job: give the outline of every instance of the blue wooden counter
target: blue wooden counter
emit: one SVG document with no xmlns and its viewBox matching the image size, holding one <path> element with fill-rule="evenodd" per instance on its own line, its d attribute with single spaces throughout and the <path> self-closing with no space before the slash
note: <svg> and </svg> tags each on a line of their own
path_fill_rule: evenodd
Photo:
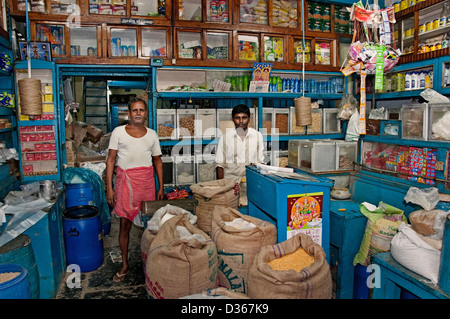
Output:
<svg viewBox="0 0 450 319">
<path fill-rule="evenodd" d="M 399 299 L 402 288 L 421 299 L 449 299 L 450 295 L 445 293 L 438 285 L 430 283 L 431 281 L 406 268 L 401 265 L 393 258 L 389 252 L 384 253 L 380 253 L 373 256 L 372 264 L 379 266 L 379 277 L 380 283 L 379 287 L 375 286 L 373 290 L 372 299 Z"/>
<path fill-rule="evenodd" d="M 248 212 L 250 216 L 256 217 L 274 223 L 277 227 L 277 238 L 278 242 L 283 242 L 298 232 L 304 233 L 310 236 L 315 242 L 320 244 L 326 253 L 327 261 L 330 262 L 330 189 L 333 183 L 328 179 L 315 176 L 299 171 L 296 172 L 306 180 L 302 180 L 287 178 L 283 178 L 273 175 L 263 174 L 258 168 L 251 166 L 247 166 L 246 171 L 247 184 Z M 321 223 L 319 227 L 315 228 L 315 223 L 320 223 L 319 219 L 312 217 L 317 216 L 312 211 L 321 210 Z M 297 214 L 295 216 L 296 211 L 295 204 L 299 204 Z M 293 224 L 297 221 L 301 222 Z"/>
</svg>

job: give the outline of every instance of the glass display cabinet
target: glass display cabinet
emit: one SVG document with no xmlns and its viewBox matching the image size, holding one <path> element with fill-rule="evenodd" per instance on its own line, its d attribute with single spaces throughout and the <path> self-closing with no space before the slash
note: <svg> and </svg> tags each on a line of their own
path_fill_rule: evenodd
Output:
<svg viewBox="0 0 450 319">
<path fill-rule="evenodd" d="M 206 7 L 207 5 L 206 11 L 207 21 L 210 22 L 229 23 L 230 21 L 230 11 L 229 4 L 228 0 L 207 0 L 206 3 Z"/>
<path fill-rule="evenodd" d="M 110 27 L 109 32 L 110 41 L 109 54 L 108 52 L 109 57 L 136 57 L 137 55 L 136 51 L 137 33 L 137 28 L 128 28 L 124 27 L 120 28 Z"/>
<path fill-rule="evenodd" d="M 190 31 L 180 30 L 182 29 L 176 31 L 176 37 L 177 58 L 182 59 L 197 59 L 202 60 L 202 37 L 201 30 Z"/>
<path fill-rule="evenodd" d="M 238 34 L 238 59 L 245 61 L 259 61 L 259 46 L 260 44 L 259 35 L 243 34 Z"/>
<path fill-rule="evenodd" d="M 298 15 L 299 13 L 297 6 L 298 3 L 297 0 L 288 0 L 286 1 L 272 1 L 272 21 L 271 25 L 279 27 L 286 27 L 295 29 L 299 28 L 301 31 L 301 25 L 298 23 L 299 19 Z"/>
<path fill-rule="evenodd" d="M 97 37 L 99 33 L 99 27 L 95 26 L 79 26 L 81 27 L 69 26 L 70 40 L 70 54 L 72 57 L 77 56 L 92 56 L 94 57 L 102 55 L 97 45 L 99 41 Z"/>
<path fill-rule="evenodd" d="M 206 41 L 207 59 L 227 60 L 231 59 L 230 49 L 232 46 L 231 42 L 232 38 L 230 32 L 218 32 L 206 31 Z"/>
<path fill-rule="evenodd" d="M 176 18 L 177 20 L 188 21 L 202 21 L 203 17 L 202 16 L 202 0 L 178 0 L 176 3 L 178 7 L 178 15 L 177 13 Z"/>
<path fill-rule="evenodd" d="M 240 23 L 252 23 L 257 24 L 268 25 L 269 21 L 268 14 L 268 0 L 259 0 L 257 1 L 250 1 L 243 3 L 241 2 L 239 10 L 240 14 Z"/>
<path fill-rule="evenodd" d="M 158 16 L 163 17 L 167 16 L 166 7 L 166 0 L 132 0 L 131 5 L 131 15 L 135 16 L 152 17 L 156 17 Z"/>
<path fill-rule="evenodd" d="M 170 56 L 169 51 L 170 53 L 170 46 L 168 45 L 169 41 L 169 33 L 168 29 L 164 28 L 159 29 L 157 28 L 142 28 L 141 31 L 142 47 L 141 56 L 146 57 L 166 57 Z"/>
<path fill-rule="evenodd" d="M 49 42 L 51 46 L 52 50 L 52 57 L 59 56 L 65 56 L 66 54 L 65 38 L 66 28 L 65 24 L 59 24 L 35 23 L 34 26 L 35 36 L 34 38 L 38 41 L 45 42 Z"/>
<path fill-rule="evenodd" d="M 263 35 L 264 51 L 264 62 L 286 62 L 286 47 L 287 41 L 285 36 L 281 36 Z"/>
</svg>

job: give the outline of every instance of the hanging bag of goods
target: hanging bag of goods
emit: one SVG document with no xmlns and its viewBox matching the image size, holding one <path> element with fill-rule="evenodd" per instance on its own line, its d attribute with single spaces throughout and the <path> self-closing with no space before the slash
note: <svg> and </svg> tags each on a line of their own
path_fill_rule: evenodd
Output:
<svg viewBox="0 0 450 319">
<path fill-rule="evenodd" d="M 212 228 L 211 237 L 216 244 L 219 261 L 219 285 L 234 291 L 246 294 L 248 289 L 247 284 L 247 274 L 254 257 L 260 250 L 262 246 L 273 245 L 277 243 L 277 230 L 274 224 L 257 218 L 242 214 L 235 209 L 222 207 L 216 207 L 213 212 L 212 217 Z"/>
<path fill-rule="evenodd" d="M 310 237 L 304 234 L 297 234 L 297 235 L 285 241 L 273 246 L 263 246 L 260 251 L 255 257 L 248 273 L 248 296 L 253 299 L 330 299 L 332 295 L 332 279 L 329 265 L 326 260 L 326 256 L 322 247 L 314 242 Z"/>
<path fill-rule="evenodd" d="M 174 217 L 168 220 L 164 223 L 152 242 L 147 256 L 146 269 L 146 288 L 149 296 L 155 299 L 174 299 L 189 295 L 201 293 L 204 290 L 217 287 L 218 262 L 216 246 L 209 236 L 191 223 L 188 218 L 187 213 Z"/>
<path fill-rule="evenodd" d="M 194 214 L 198 217 L 197 226 L 202 230 L 208 233 L 211 232 L 211 216 L 213 211 L 216 206 L 223 207 L 229 207 L 234 209 L 238 209 L 239 199 L 239 195 L 235 195 L 234 190 L 235 183 L 233 180 L 225 179 L 222 179 L 194 184 L 190 188 L 194 196 Z"/>
<path fill-rule="evenodd" d="M 376 85 L 375 89 L 382 88 L 382 82 L 383 74 L 389 73 L 398 62 L 401 53 L 400 49 L 396 49 L 394 34 L 395 14 L 393 6 L 385 9 L 371 10 L 365 8 L 361 1 L 353 4 L 351 11 L 351 18 L 354 22 L 354 29 L 353 38 L 346 59 L 341 70 L 345 76 L 355 72 L 359 74 L 363 69 L 366 70 L 366 74 L 375 74 L 376 78 Z"/>
<path fill-rule="evenodd" d="M 178 216 L 183 214 L 187 214 L 189 220 L 192 224 L 196 224 L 197 218 L 196 216 L 190 213 L 190 212 L 179 207 L 168 204 L 165 206 L 160 208 L 156 211 L 148 222 L 146 227 L 143 232 L 141 238 L 140 250 L 143 266 L 144 273 L 146 276 L 146 264 L 148 252 L 150 248 L 152 242 L 156 236 L 162 226 L 165 222 L 173 217 Z"/>
</svg>

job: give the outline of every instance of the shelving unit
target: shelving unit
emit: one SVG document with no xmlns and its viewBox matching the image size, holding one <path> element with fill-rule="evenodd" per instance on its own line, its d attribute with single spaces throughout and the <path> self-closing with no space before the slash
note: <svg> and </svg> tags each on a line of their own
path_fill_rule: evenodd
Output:
<svg viewBox="0 0 450 319">
<path fill-rule="evenodd" d="M 85 118 L 85 123 L 92 124 L 100 129 L 106 133 L 109 126 L 109 122 L 110 116 L 107 105 L 107 89 L 106 80 L 100 80 L 97 78 L 85 77 L 83 87 L 84 92 Z"/>
</svg>

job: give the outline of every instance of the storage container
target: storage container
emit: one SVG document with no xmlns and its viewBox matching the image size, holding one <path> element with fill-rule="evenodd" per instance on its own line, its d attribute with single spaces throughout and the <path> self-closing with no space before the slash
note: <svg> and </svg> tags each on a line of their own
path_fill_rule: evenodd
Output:
<svg viewBox="0 0 450 319">
<path fill-rule="evenodd" d="M 272 130 L 274 127 L 274 117 L 273 108 L 268 108 L 264 107 L 262 111 L 262 119 L 261 119 L 263 131 L 263 135 L 272 134 Z"/>
<path fill-rule="evenodd" d="M 340 133 L 341 131 L 341 120 L 337 118 L 337 117 L 339 110 L 338 108 L 324 108 L 323 111 L 323 134 L 327 134 Z"/>
<path fill-rule="evenodd" d="M 222 134 L 226 134 L 228 128 L 229 129 L 234 129 L 235 127 L 234 123 L 232 119 L 232 109 L 226 108 L 228 109 L 217 109 L 216 113 L 217 115 L 217 122 L 218 131 L 217 133 L 219 138 Z"/>
<path fill-rule="evenodd" d="M 176 109 L 157 109 L 157 131 L 159 139 L 169 139 L 173 138 L 173 139 L 177 138 L 175 130 L 177 121 L 176 114 Z"/>
<path fill-rule="evenodd" d="M 0 281 L 0 299 L 31 299 L 31 295 L 30 286 L 28 278 L 28 271 L 23 266 L 15 264 L 2 264 L 0 267 L 0 273 L 2 276 L 7 276 L 4 281 Z"/>
<path fill-rule="evenodd" d="M 195 183 L 195 179 L 196 177 L 195 173 L 194 156 L 188 156 L 180 156 L 175 157 L 175 183 L 178 185 L 189 185 Z"/>
<path fill-rule="evenodd" d="M 292 167 L 299 168 L 300 168 L 300 164 L 299 159 L 300 161 L 299 155 L 299 151 L 301 140 L 290 140 L 288 143 L 288 165 Z M 302 140 L 305 141 L 310 141 L 308 140 Z"/>
<path fill-rule="evenodd" d="M 357 161 L 357 154 L 358 156 L 357 147 L 357 142 L 343 141 L 337 140 L 335 144 L 336 146 L 336 170 L 353 170 L 354 165 Z"/>
<path fill-rule="evenodd" d="M 196 109 L 178 109 L 176 113 L 177 117 L 177 127 L 176 125 L 177 133 L 177 138 L 192 138 L 196 135 L 195 134 Z"/>
<path fill-rule="evenodd" d="M 430 141 L 450 141 L 450 102 L 445 104 L 429 104 L 429 134 L 428 136 Z"/>
<path fill-rule="evenodd" d="M 319 108 L 313 108 L 315 109 L 311 109 L 311 113 L 312 121 L 311 125 L 308 125 L 306 130 L 307 134 L 322 134 L 323 132 L 323 109 Z"/>
<path fill-rule="evenodd" d="M 366 135 L 377 136 L 381 135 L 380 134 L 381 119 L 366 119 Z"/>
<path fill-rule="evenodd" d="M 195 135 L 197 138 L 214 139 L 217 135 L 217 130 L 216 119 L 217 121 L 216 109 L 197 109 L 196 119 L 195 124 Z"/>
<path fill-rule="evenodd" d="M 290 107 L 290 134 L 293 135 L 302 135 L 306 134 L 306 126 L 297 126 L 296 122 L 296 114 L 295 107 Z"/>
<path fill-rule="evenodd" d="M 387 119 L 390 120 L 400 120 L 401 118 L 401 108 L 388 108 L 386 109 Z"/>
<path fill-rule="evenodd" d="M 174 161 L 174 157 L 170 156 L 162 156 L 161 159 L 162 159 L 163 169 L 163 182 L 165 186 L 173 186 L 175 183 L 175 174 Z"/>
<path fill-rule="evenodd" d="M 215 155 L 211 154 L 209 155 L 196 155 L 195 157 L 196 175 L 196 182 L 199 183 L 204 182 L 211 181 L 216 179 L 216 172 Z"/>
<path fill-rule="evenodd" d="M 273 128 L 274 126 L 275 131 L 272 132 L 275 134 L 283 135 L 287 135 L 291 132 L 289 132 L 290 120 L 290 112 L 289 108 L 274 108 L 273 111 L 273 117 L 274 123 Z"/>
<path fill-rule="evenodd" d="M 427 140 L 428 138 L 428 104 L 404 104 L 401 109 L 402 131 L 402 139 Z"/>
<path fill-rule="evenodd" d="M 401 121 L 399 120 L 382 120 L 380 123 L 380 136 L 386 138 L 401 138 Z"/>
<path fill-rule="evenodd" d="M 299 149 L 299 157 L 300 169 L 308 171 L 317 172 L 336 171 L 336 150 L 335 141 L 327 140 L 317 140 L 315 141 L 312 140 L 308 141 L 301 141 Z"/>
<path fill-rule="evenodd" d="M 286 167 L 288 164 L 288 153 L 290 153 L 286 150 L 272 150 L 271 155 L 271 161 L 270 161 L 272 166 L 281 167 Z"/>
</svg>

